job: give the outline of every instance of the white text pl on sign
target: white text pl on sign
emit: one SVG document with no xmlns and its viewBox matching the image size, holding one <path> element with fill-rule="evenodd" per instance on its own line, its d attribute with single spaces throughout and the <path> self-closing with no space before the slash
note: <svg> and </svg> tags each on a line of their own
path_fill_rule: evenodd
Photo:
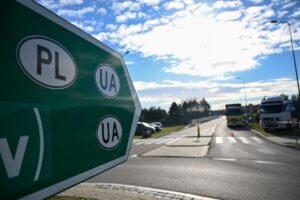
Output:
<svg viewBox="0 0 300 200">
<path fill-rule="evenodd" d="M 120 142 L 122 135 L 122 128 L 120 123 L 117 118 L 116 118 L 112 116 L 106 116 L 106 117 L 102 119 L 98 125 L 97 132 L 97 136 L 101 146 L 107 149 L 112 149 L 116 147 Z"/>
<path fill-rule="evenodd" d="M 97 86 L 101 93 L 108 97 L 116 97 L 119 92 L 120 86 L 120 82 L 118 74 L 113 70 L 111 66 L 104 64 L 98 67 L 95 73 L 95 78 Z"/>
<path fill-rule="evenodd" d="M 19 43 L 17 51 L 17 57 L 20 65 L 24 72 L 33 80 L 39 84 L 49 88 L 57 89 L 62 88 L 68 87 L 72 84 L 76 77 L 76 66 L 74 61 L 70 53 L 61 45 L 57 42 L 51 39 L 41 36 L 31 36 L 25 38 Z"/>
</svg>

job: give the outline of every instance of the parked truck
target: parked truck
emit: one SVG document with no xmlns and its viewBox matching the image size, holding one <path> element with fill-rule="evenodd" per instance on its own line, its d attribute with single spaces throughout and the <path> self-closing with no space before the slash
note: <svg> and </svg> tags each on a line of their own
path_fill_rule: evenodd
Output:
<svg viewBox="0 0 300 200">
<path fill-rule="evenodd" d="M 242 116 L 243 113 L 242 108 L 240 103 L 235 103 L 237 104 L 226 104 L 225 106 L 226 108 L 225 113 L 228 127 L 233 126 L 243 125 Z"/>
<path fill-rule="evenodd" d="M 282 96 L 264 97 L 261 102 L 260 113 L 260 126 L 266 130 L 271 130 L 289 128 L 291 125 L 292 119 L 295 112 L 295 108 L 292 103 L 288 98 L 287 96 L 281 95 Z"/>
</svg>

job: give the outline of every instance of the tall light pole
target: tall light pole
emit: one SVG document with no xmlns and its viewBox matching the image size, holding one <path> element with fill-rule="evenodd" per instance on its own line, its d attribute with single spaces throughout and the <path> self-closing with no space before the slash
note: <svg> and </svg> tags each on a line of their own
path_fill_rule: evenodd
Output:
<svg viewBox="0 0 300 200">
<path fill-rule="evenodd" d="M 243 82 L 244 92 L 245 98 L 245 102 L 246 106 L 245 104 L 246 111 L 246 115 L 248 113 L 247 104 L 247 98 L 246 91 L 245 82 L 243 77 L 237 77 L 237 79 L 241 79 Z"/>
<path fill-rule="evenodd" d="M 296 77 L 298 92 L 298 98 L 300 98 L 300 91 L 299 82 L 297 68 L 296 60 L 295 55 L 294 49 L 293 42 L 292 34 L 290 24 L 288 21 L 281 21 L 275 20 L 271 20 L 270 23 L 283 23 L 288 24 L 290 36 L 290 40 L 291 44 L 292 52 L 294 64 L 294 66 Z"/>
</svg>

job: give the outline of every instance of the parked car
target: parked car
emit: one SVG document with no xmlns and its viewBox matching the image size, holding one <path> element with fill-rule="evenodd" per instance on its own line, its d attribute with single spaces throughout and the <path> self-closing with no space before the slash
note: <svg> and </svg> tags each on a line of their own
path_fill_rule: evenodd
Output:
<svg viewBox="0 0 300 200">
<path fill-rule="evenodd" d="M 159 126 L 161 130 L 162 129 L 163 129 L 162 123 L 160 122 L 153 122 L 150 124 L 154 124 Z"/>
<path fill-rule="evenodd" d="M 154 133 L 156 132 L 155 128 L 147 123 L 143 122 L 138 122 L 135 134 L 138 135 L 142 135 L 143 138 L 149 137 Z"/>
<path fill-rule="evenodd" d="M 161 127 L 159 125 L 152 123 L 149 124 L 154 127 L 156 131 L 157 132 L 161 131 Z"/>
</svg>

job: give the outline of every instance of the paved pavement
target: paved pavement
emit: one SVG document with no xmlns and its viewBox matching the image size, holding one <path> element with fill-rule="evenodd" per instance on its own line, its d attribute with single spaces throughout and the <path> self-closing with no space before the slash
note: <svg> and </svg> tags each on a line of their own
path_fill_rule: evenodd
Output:
<svg viewBox="0 0 300 200">
<path fill-rule="evenodd" d="M 159 199 L 166 200 L 216 200 L 216 199 L 204 197 L 196 195 L 165 190 L 143 187 L 134 186 L 130 185 L 116 184 L 94 183 L 82 183 L 63 192 L 58 195 L 59 196 L 79 197 L 96 199 L 103 200 L 155 200 Z"/>
</svg>

